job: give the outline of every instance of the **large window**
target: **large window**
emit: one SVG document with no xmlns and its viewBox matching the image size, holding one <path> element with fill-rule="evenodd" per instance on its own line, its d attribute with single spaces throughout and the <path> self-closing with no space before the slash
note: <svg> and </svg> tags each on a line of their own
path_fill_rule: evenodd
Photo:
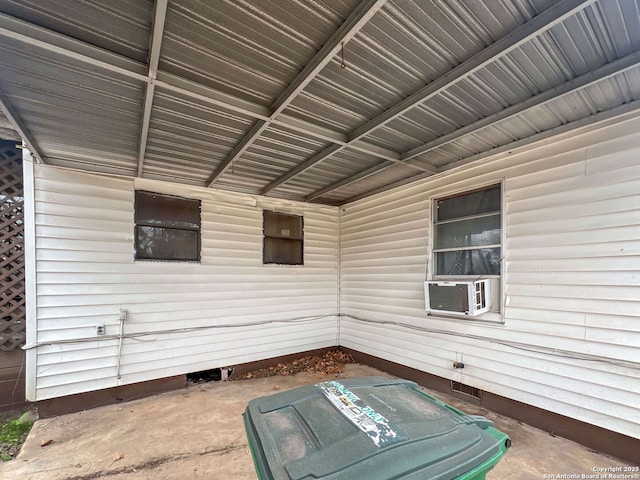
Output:
<svg viewBox="0 0 640 480">
<path fill-rule="evenodd" d="M 263 211 L 263 230 L 264 236 L 263 255 L 263 264 L 303 265 L 303 218 L 300 216 L 279 213 L 267 211 Z"/>
<path fill-rule="evenodd" d="M 135 191 L 135 258 L 147 260 L 192 261 L 200 261 L 200 200 L 182 198 L 143 191 Z"/>
<path fill-rule="evenodd" d="M 499 276 L 501 272 L 501 185 L 495 185 L 490 187 L 436 200 L 434 215 L 434 266 L 433 273 L 435 277 L 459 276 L 482 277 Z"/>
</svg>

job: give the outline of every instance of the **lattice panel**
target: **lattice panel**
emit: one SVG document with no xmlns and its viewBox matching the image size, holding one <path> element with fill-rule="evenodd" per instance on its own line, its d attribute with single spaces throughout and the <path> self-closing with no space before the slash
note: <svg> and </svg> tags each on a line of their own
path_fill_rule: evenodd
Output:
<svg viewBox="0 0 640 480">
<path fill-rule="evenodd" d="M 17 348 L 24 344 L 25 338 L 25 282 L 24 245 L 24 196 L 22 176 L 22 156 L 20 150 L 15 148 L 16 142 L 0 141 L 0 269 L 2 273 L 2 283 L 0 287 L 0 350 L 7 351 Z"/>
</svg>

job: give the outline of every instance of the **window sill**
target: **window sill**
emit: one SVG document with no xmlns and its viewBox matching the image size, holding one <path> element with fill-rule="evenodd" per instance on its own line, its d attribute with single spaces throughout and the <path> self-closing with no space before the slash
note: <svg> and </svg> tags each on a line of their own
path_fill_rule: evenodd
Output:
<svg viewBox="0 0 640 480">
<path fill-rule="evenodd" d="M 452 320 L 461 321 L 467 323 L 471 322 L 486 325 L 505 325 L 505 320 L 500 312 L 489 312 L 476 316 L 472 316 L 460 314 L 461 315 L 453 314 L 434 313 L 426 311 L 426 316 L 436 319 Z"/>
<path fill-rule="evenodd" d="M 134 263 L 155 263 L 178 264 L 202 264 L 201 260 L 180 260 L 158 259 L 154 259 L 134 258 Z"/>
<path fill-rule="evenodd" d="M 293 264 L 273 263 L 263 263 L 262 265 L 265 267 L 303 267 L 306 265 L 302 264 Z"/>
</svg>

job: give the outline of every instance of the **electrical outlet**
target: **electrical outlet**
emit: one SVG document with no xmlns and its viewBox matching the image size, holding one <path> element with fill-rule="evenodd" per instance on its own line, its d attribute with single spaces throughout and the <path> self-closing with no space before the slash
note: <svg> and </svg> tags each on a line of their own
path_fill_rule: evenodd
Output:
<svg viewBox="0 0 640 480">
<path fill-rule="evenodd" d="M 106 333 L 106 329 L 105 325 L 97 325 L 96 328 L 96 335 L 100 336 L 101 335 L 105 335 Z"/>
</svg>

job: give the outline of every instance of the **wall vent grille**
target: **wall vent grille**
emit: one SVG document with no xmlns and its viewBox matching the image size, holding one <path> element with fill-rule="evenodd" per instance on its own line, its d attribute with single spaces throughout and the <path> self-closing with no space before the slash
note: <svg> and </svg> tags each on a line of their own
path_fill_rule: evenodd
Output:
<svg viewBox="0 0 640 480">
<path fill-rule="evenodd" d="M 459 393 L 481 400 L 482 396 L 482 392 L 480 389 L 460 383 L 461 382 L 451 381 L 451 391 Z"/>
</svg>

